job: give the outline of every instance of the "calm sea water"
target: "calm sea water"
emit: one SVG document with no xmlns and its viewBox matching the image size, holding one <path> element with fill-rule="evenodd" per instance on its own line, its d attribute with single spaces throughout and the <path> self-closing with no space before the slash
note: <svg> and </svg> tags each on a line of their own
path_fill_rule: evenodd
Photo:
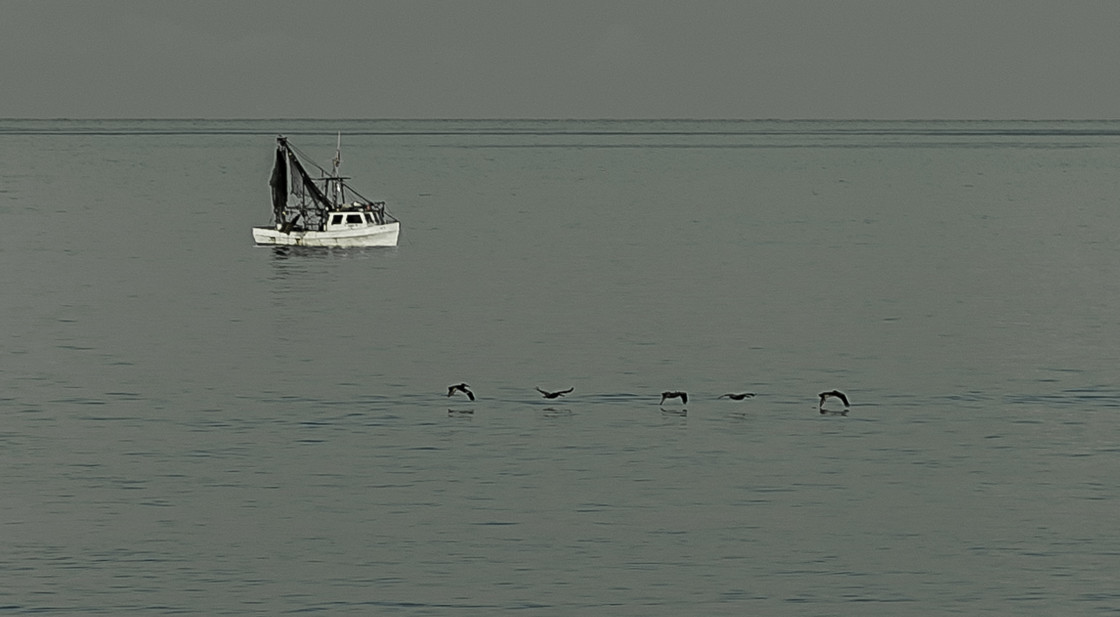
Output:
<svg viewBox="0 0 1120 617">
<path fill-rule="evenodd" d="M 24 121 L 0 123 L 0 333 L 0 614 L 69 614 L 736 615 L 1114 614 L 1119 611 L 1120 323 L 1120 122 Z M 344 171 L 367 197 L 385 199 L 404 224 L 399 248 L 357 250 L 283 250 L 253 246 L 249 228 L 269 221 L 268 178 L 276 133 L 325 163 L 340 130 Z M 837 387 L 852 399 L 848 416 L 819 415 L 816 394 Z M 479 400 L 444 397 L 449 383 L 469 382 Z M 662 390 L 687 390 L 690 401 L 659 403 Z M 576 390 L 547 402 L 533 387 Z M 716 397 L 738 390 L 758 393 L 742 403 Z"/>
</svg>

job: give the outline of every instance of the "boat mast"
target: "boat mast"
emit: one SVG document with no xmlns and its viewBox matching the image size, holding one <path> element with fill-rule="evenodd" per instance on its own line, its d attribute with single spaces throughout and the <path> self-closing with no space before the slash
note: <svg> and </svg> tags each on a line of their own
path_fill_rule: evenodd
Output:
<svg viewBox="0 0 1120 617">
<path fill-rule="evenodd" d="M 339 175 L 339 170 L 341 163 L 341 132 L 337 133 L 336 153 L 332 161 L 332 172 L 328 182 L 327 190 L 332 204 L 336 208 L 344 202 L 343 187 L 342 179 Z"/>
</svg>

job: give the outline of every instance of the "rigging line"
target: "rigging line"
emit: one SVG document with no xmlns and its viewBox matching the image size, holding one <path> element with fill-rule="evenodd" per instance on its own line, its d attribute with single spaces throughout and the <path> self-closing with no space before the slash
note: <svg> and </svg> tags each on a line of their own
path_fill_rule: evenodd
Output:
<svg viewBox="0 0 1120 617">
<path fill-rule="evenodd" d="M 298 156 L 301 160 L 317 169 L 321 174 L 325 176 L 329 175 L 323 167 L 316 163 L 314 159 L 295 146 L 289 143 L 288 148 Z"/>
</svg>

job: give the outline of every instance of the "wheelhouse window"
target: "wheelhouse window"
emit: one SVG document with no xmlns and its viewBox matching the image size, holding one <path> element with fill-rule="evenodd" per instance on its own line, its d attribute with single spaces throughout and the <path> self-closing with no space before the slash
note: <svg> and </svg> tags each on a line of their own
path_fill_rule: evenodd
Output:
<svg viewBox="0 0 1120 617">
<path fill-rule="evenodd" d="M 332 215 L 330 223 L 333 225 L 337 225 L 343 223 L 343 215 L 339 214 Z"/>
<path fill-rule="evenodd" d="M 346 218 L 347 224 L 361 224 L 363 221 L 361 214 L 348 214 Z"/>
</svg>

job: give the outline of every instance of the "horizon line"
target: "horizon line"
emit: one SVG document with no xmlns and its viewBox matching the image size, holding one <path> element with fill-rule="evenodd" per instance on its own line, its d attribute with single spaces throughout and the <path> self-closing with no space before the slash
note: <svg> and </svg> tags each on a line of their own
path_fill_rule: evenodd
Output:
<svg viewBox="0 0 1120 617">
<path fill-rule="evenodd" d="M 284 121 L 359 122 L 367 121 L 438 122 L 494 122 L 498 121 L 549 122 L 758 122 L 1109 122 L 1120 121 L 1120 117 L 1108 118 L 1017 118 L 1013 117 L 999 118 L 992 117 L 958 118 L 937 117 L 923 118 L 861 118 L 857 117 L 839 118 L 835 117 L 801 118 L 761 117 L 754 118 L 672 117 L 425 117 L 301 117 L 297 116 L 259 117 L 139 117 L 30 117 L 4 116 L 0 121 L 108 121 L 133 122 L 166 121 L 255 122 Z"/>
</svg>

